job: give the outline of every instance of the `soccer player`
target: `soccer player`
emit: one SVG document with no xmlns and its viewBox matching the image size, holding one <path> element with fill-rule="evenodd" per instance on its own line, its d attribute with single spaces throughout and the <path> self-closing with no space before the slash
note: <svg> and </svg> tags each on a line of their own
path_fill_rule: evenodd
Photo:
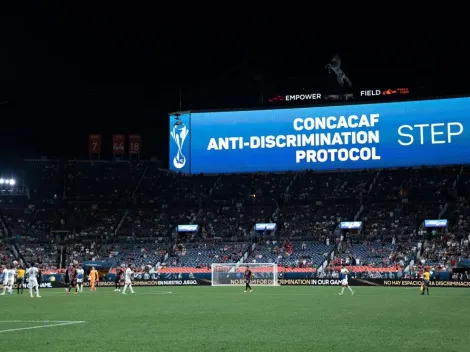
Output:
<svg viewBox="0 0 470 352">
<path fill-rule="evenodd" d="M 83 292 L 83 286 L 84 274 L 84 270 L 80 265 L 79 268 L 77 270 L 77 289 L 79 292 Z"/>
<path fill-rule="evenodd" d="M 94 268 L 96 267 L 92 267 L 92 269 L 90 272 L 90 276 L 89 274 L 90 280 L 90 291 L 96 291 L 96 284 L 99 278 L 99 276 L 98 271 Z"/>
<path fill-rule="evenodd" d="M 123 270 L 121 267 L 117 267 L 116 271 L 115 288 L 114 292 L 120 292 L 121 286 L 121 282 L 122 278 Z"/>
<path fill-rule="evenodd" d="M 27 272 L 29 279 L 28 286 L 30 294 L 30 297 L 33 298 L 33 289 L 34 287 L 36 293 L 36 297 L 38 298 L 42 297 L 39 295 L 39 285 L 38 280 L 39 270 L 36 265 L 32 265 L 32 266 L 28 268 Z"/>
<path fill-rule="evenodd" d="M 38 285 L 39 289 L 41 285 L 42 276 L 42 272 L 41 269 L 37 264 L 38 272 L 37 279 Z"/>
<path fill-rule="evenodd" d="M 21 294 L 23 294 L 24 285 L 25 269 L 24 271 L 23 267 L 18 267 L 17 271 L 16 269 L 16 273 L 17 281 L 16 279 L 17 287 L 17 294 L 19 294 L 21 290 Z"/>
<path fill-rule="evenodd" d="M 343 296 L 344 292 L 345 287 L 346 289 L 347 287 L 351 294 L 352 295 L 354 295 L 354 292 L 348 284 L 348 277 L 349 271 L 342 264 L 342 267 L 340 273 L 342 288 L 340 293 L 338 294 Z"/>
<path fill-rule="evenodd" d="M 134 273 L 132 269 L 132 268 L 131 264 L 126 270 L 124 274 L 124 276 L 125 284 L 123 289 L 122 294 L 126 294 L 126 291 L 128 287 L 133 295 L 135 293 L 132 286 L 132 281 Z"/>
<path fill-rule="evenodd" d="M 8 281 L 8 294 L 12 294 L 12 292 L 14 285 L 16 273 L 16 269 L 9 269 L 7 273 Z"/>
<path fill-rule="evenodd" d="M 246 287 L 244 292 L 251 292 L 253 291 L 250 285 L 250 284 L 252 277 L 252 272 L 249 268 L 249 266 L 246 266 L 246 269 L 244 273 Z"/>
<path fill-rule="evenodd" d="M 77 272 L 75 266 L 72 264 L 74 263 L 70 263 L 69 267 L 67 270 L 66 276 L 68 277 L 68 281 L 67 294 L 70 294 L 73 287 L 74 289 L 75 287 L 75 293 L 73 294 L 78 294 L 77 285 Z"/>
<path fill-rule="evenodd" d="M 429 295 L 429 291 L 430 277 L 431 275 L 427 266 L 423 274 L 423 282 L 422 291 L 421 295 L 425 295 L 425 290 L 427 293 L 427 295 Z"/>
<path fill-rule="evenodd" d="M 3 291 L 0 295 L 5 295 L 5 293 L 8 287 L 8 270 L 5 265 L 2 265 L 2 274 L 1 272 L 2 277 L 3 287 Z"/>
</svg>

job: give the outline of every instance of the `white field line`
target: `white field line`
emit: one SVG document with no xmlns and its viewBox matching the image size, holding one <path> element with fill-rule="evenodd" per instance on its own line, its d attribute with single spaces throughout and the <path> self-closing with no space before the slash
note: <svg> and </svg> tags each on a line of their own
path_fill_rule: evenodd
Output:
<svg viewBox="0 0 470 352">
<path fill-rule="evenodd" d="M 98 292 L 80 292 L 77 296 L 83 295 L 83 294 L 87 295 L 91 294 L 92 295 L 96 295 L 100 296 L 105 295 L 114 295 L 116 296 L 120 294 L 122 295 L 122 292 L 118 292 L 102 291 L 101 292 L 97 291 Z M 160 292 L 141 292 L 143 293 L 136 292 L 135 296 L 136 295 L 159 295 L 172 294 L 172 292 L 170 291 L 164 291 Z M 45 296 L 47 296 L 51 294 L 59 294 L 65 297 L 69 295 L 64 294 L 64 292 L 47 292 L 46 291 Z M 130 293 L 126 293 L 126 295 L 133 295 L 133 294 L 129 292 Z M 41 297 L 44 297 L 44 293 L 43 291 L 43 296 Z"/>
<path fill-rule="evenodd" d="M 85 321 L 68 321 L 64 322 L 52 321 L 0 321 L 0 323 L 8 323 L 6 322 L 15 323 L 46 323 L 46 325 L 41 325 L 28 327 L 20 328 L 16 328 L 0 330 L 0 333 L 11 332 L 28 330 L 53 327 L 71 325 L 85 323 Z M 53 324 L 48 324 L 51 323 Z"/>
</svg>

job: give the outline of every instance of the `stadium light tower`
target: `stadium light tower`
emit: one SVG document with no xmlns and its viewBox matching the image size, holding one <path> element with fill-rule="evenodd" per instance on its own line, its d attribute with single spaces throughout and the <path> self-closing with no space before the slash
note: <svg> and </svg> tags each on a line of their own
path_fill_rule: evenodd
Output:
<svg viewBox="0 0 470 352">
<path fill-rule="evenodd" d="M 5 179 L 1 178 L 0 179 L 0 185 L 5 183 Z"/>
</svg>

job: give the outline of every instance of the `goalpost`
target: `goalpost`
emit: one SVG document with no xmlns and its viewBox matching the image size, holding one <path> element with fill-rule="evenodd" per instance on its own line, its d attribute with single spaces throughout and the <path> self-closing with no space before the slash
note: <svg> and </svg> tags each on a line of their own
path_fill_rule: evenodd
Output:
<svg viewBox="0 0 470 352">
<path fill-rule="evenodd" d="M 244 286 L 245 284 L 244 273 L 246 269 L 247 265 L 252 273 L 251 285 L 258 286 L 279 286 L 278 279 L 278 268 L 277 264 L 271 263 L 212 263 L 211 268 L 211 282 L 212 286 Z"/>
</svg>

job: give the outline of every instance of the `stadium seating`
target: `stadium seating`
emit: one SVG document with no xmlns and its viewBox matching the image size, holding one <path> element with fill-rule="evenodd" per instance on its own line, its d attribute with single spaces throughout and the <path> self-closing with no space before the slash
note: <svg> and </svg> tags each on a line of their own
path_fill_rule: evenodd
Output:
<svg viewBox="0 0 470 352">
<path fill-rule="evenodd" d="M 218 244 L 195 244 L 179 245 L 178 248 L 172 256 L 171 255 L 166 264 L 169 266 L 194 267 L 210 267 L 211 264 L 215 262 L 226 262 L 233 263 L 237 262 L 250 245 L 246 243 L 220 243 Z"/>
<path fill-rule="evenodd" d="M 353 244 L 350 242 L 344 242 L 342 246 L 341 254 L 337 256 L 335 261 L 337 264 L 370 266 L 376 268 L 390 267 L 395 265 L 399 265 L 405 267 L 413 257 L 413 250 L 416 249 L 416 244 L 410 241 L 398 243 L 386 243 L 379 240 L 376 240 L 371 242 L 366 242 L 359 244 Z M 341 259 L 341 262 L 338 262 L 337 258 Z"/>
<path fill-rule="evenodd" d="M 14 256 L 9 247 L 9 246 L 3 243 L 0 243 L 0 265 L 6 265 L 10 264 L 13 260 L 15 260 Z"/>
<path fill-rule="evenodd" d="M 71 161 L 66 165 L 67 173 L 67 195 L 70 199 L 82 201 L 118 201 L 132 194 L 136 187 L 142 175 L 146 164 L 138 162 L 120 161 L 109 162 L 107 161 L 81 162 L 77 161 Z"/>
<path fill-rule="evenodd" d="M 235 262 L 248 252 L 247 262 L 277 262 L 284 271 L 296 270 L 314 272 L 334 250 L 339 252 L 330 264 L 355 263 L 353 271 L 369 273 L 395 271 L 397 266 L 406 266 L 415 255 L 418 243 L 424 240 L 422 259 L 433 265 L 446 265 L 456 258 L 468 258 L 468 234 L 470 230 L 470 206 L 467 199 L 470 193 L 470 167 L 452 167 L 321 173 L 313 172 L 237 175 L 187 175 L 170 173 L 152 162 L 106 161 L 58 161 L 41 160 L 25 162 L 25 184 L 18 187 L 18 196 L 8 198 L 0 193 L 0 215 L 8 230 L 0 235 L 14 238 L 25 261 L 40 261 L 46 268 L 58 266 L 58 243 L 66 244 L 67 260 L 104 260 L 116 262 L 132 262 L 139 266 L 155 266 L 170 254 L 160 272 L 206 272 L 213 261 Z M 448 218 L 451 224 L 447 241 L 435 235 L 426 241 L 420 226 L 424 219 L 438 218 L 441 213 Z M 365 223 L 361 232 L 340 232 L 338 224 L 356 219 Z M 252 230 L 255 223 L 277 222 L 277 231 L 263 235 Z M 179 224 L 199 224 L 199 232 L 176 236 L 175 228 Z M 252 242 L 256 242 L 255 250 L 251 251 Z M 3 246 L 0 255 L 8 250 Z M 342 235 L 344 240 L 338 248 Z M 175 240 L 181 243 L 174 247 Z"/>
<path fill-rule="evenodd" d="M 326 173 L 304 172 L 299 174 L 296 181 L 293 186 L 292 193 L 297 196 L 291 201 L 307 201 L 336 200 L 357 199 L 361 193 L 368 190 L 375 176 L 376 172 L 370 171 L 364 171 L 360 172 L 340 173 Z"/>
<path fill-rule="evenodd" d="M 49 204 L 57 202 L 61 197 L 63 193 L 63 177 L 62 179 L 63 171 L 60 161 L 38 160 L 32 160 L 30 161 L 26 161 L 24 167 L 25 168 L 24 173 L 29 190 L 29 196 L 31 201 L 35 204 Z"/>
<path fill-rule="evenodd" d="M 327 245 L 315 242 L 309 242 L 279 243 L 268 241 L 265 243 L 257 246 L 246 262 L 275 263 L 284 267 L 317 267 L 323 263 L 334 247 L 333 245 Z"/>
</svg>

